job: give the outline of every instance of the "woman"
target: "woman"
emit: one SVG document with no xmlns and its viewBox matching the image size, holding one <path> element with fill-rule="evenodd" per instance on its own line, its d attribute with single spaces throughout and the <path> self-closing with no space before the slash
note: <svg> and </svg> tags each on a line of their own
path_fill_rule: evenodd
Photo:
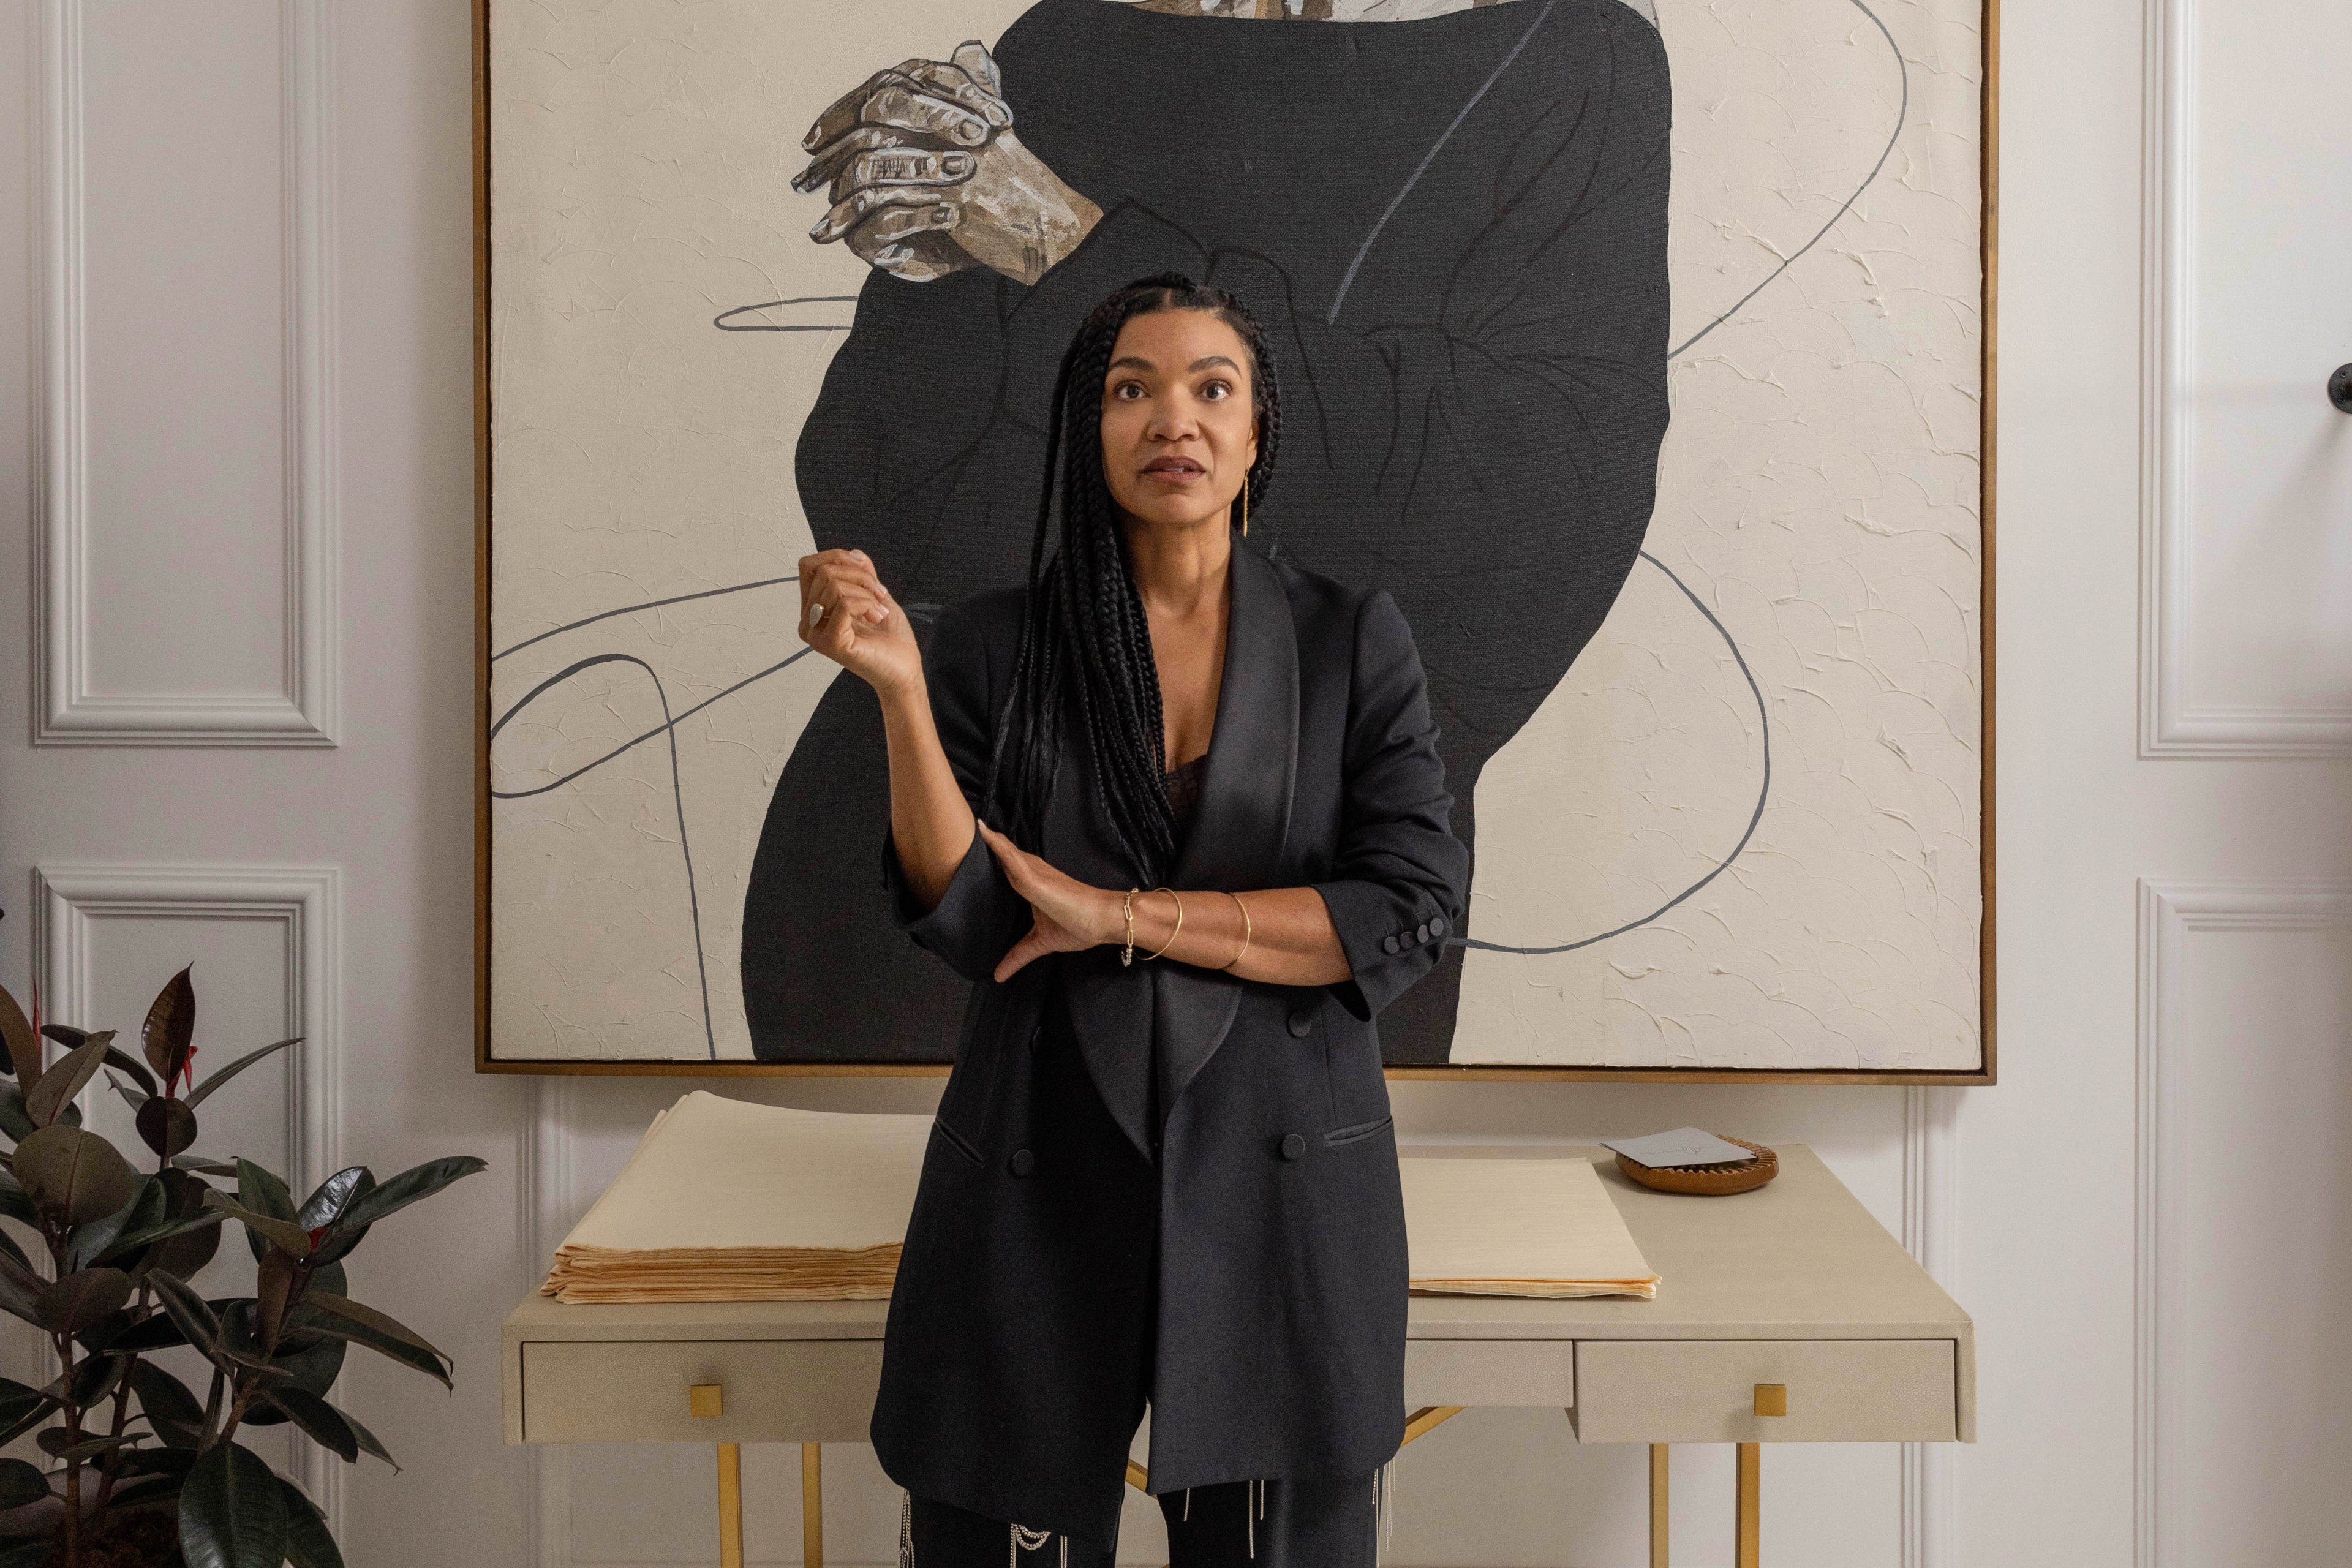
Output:
<svg viewBox="0 0 2352 1568">
<path fill-rule="evenodd" d="M 1467 879 L 1416 650 L 1393 599 L 1263 558 L 1243 538 L 1270 479 L 1284 420 L 1265 331 L 1232 296 L 1162 273 L 1120 288 L 1085 318 L 1060 361 L 1028 582 L 945 605 L 920 650 L 904 612 L 863 551 L 826 550 L 802 561 L 803 636 L 877 694 L 888 752 L 890 817 L 881 860 L 894 921 L 973 984 L 894 1288 L 872 1436 L 884 1468 L 909 1492 L 905 1544 L 926 1568 L 985 1568 L 1031 1549 L 1110 1563 L 1129 1444 L 1149 1401 L 1151 1474 L 1179 1565 L 1256 1556 L 1350 1567 L 1371 1563 L 1375 1472 L 1401 1443 L 1407 1263 L 1402 1203 L 1374 1015 L 1430 969 L 1461 916 Z M 1058 493 L 1058 548 L 1044 553 Z"/>
<path fill-rule="evenodd" d="M 1041 416 L 1062 349 L 1091 306 L 1127 279 L 1170 268 L 1231 290 L 1265 321 L 1287 384 L 1284 481 L 1249 535 L 1269 556 L 1392 594 L 1424 658 L 1460 837 L 1473 843 L 1472 795 L 1483 766 L 1540 707 L 1600 625 L 1638 556 L 1666 420 L 1668 63 L 1654 24 L 1621 0 L 1524 0 L 1444 11 L 1443 3 L 1255 5 L 1250 14 L 1170 13 L 1107 0 L 1036 0 L 995 43 L 882 71 L 809 127 L 802 186 L 831 203 L 814 232 L 874 265 L 797 446 L 797 489 L 818 545 L 862 546 L 918 611 L 1019 576 L 1045 445 Z M 754 1054 L 767 1059 L 932 1058 L 961 997 L 881 917 L 835 897 L 881 829 L 887 795 L 881 717 L 866 687 L 845 679 L 824 696 L 776 787 L 745 891 L 740 973 Z M 1446 1061 L 1462 967 L 1460 949 L 1381 1019 L 1391 1063 Z"/>
</svg>

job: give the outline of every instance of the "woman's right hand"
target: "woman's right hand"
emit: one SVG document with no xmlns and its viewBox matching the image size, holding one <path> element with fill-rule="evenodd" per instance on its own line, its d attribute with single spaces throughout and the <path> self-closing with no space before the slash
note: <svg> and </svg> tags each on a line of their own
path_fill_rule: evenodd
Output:
<svg viewBox="0 0 2352 1568">
<path fill-rule="evenodd" d="M 907 616 L 883 585 L 869 557 L 861 550 L 822 550 L 799 560 L 801 603 L 798 627 L 803 642 L 870 683 L 882 695 L 915 689 L 922 679 L 919 647 Z"/>
</svg>

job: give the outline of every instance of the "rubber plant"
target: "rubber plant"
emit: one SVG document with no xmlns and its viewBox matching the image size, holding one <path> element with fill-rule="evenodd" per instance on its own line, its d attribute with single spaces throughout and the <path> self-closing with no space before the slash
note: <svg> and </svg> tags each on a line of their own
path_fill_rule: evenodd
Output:
<svg viewBox="0 0 2352 1568">
<path fill-rule="evenodd" d="M 0 1076 L 0 1132 L 13 1147 L 0 1161 L 0 1213 L 26 1225 L 42 1243 L 38 1258 L 0 1228 L 0 1309 L 37 1327 L 54 1352 L 60 1373 L 39 1389 L 0 1378 L 0 1445 L 32 1432 L 47 1465 L 0 1458 L 0 1568 L 341 1568 L 340 1553 L 316 1503 L 238 1439 L 250 1427 L 289 1423 L 347 1462 L 393 1457 L 360 1420 L 328 1400 L 350 1346 L 362 1346 L 453 1387 L 451 1359 L 398 1321 L 351 1299 L 343 1261 L 376 1222 L 486 1166 L 473 1155 L 438 1158 L 379 1182 L 363 1165 L 335 1172 L 298 1204 L 280 1176 L 248 1159 L 218 1160 L 194 1152 L 201 1103 L 235 1076 L 301 1037 L 264 1045 L 195 1081 L 194 988 L 184 967 L 158 994 L 143 1023 L 138 1058 L 113 1044 L 114 1034 L 41 1022 L 0 986 L 0 1024 L 12 1076 Z M 83 1127 L 77 1098 L 100 1070 L 131 1108 L 150 1168 L 141 1171 L 108 1139 Z M 214 1257 L 225 1221 L 240 1225 L 257 1261 L 254 1296 L 208 1300 L 189 1282 Z M 211 1364 L 202 1397 L 152 1353 L 184 1344 Z M 65 1047 L 58 1061 L 44 1065 L 43 1036 Z"/>
</svg>

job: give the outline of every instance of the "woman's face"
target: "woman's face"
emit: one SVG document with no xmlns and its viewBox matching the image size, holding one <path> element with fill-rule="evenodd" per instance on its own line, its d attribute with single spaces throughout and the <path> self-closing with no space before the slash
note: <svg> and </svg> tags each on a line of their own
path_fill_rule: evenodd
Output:
<svg viewBox="0 0 2352 1568">
<path fill-rule="evenodd" d="M 1252 403 L 1251 356 L 1240 335 L 1213 311 L 1178 309 L 1134 316 L 1123 324 L 1112 352 L 1102 391 L 1101 436 L 1106 478 L 1115 502 L 1134 521 L 1148 528 L 1187 528 L 1224 518 L 1258 452 Z"/>
</svg>

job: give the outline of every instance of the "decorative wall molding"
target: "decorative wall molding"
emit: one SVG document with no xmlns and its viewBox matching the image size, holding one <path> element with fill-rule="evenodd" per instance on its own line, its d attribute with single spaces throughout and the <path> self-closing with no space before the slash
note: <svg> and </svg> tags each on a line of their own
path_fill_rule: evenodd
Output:
<svg viewBox="0 0 2352 1568">
<path fill-rule="evenodd" d="M 343 1089 L 341 1030 L 340 871 L 335 867 L 75 864 L 37 866 L 33 874 L 31 958 L 47 1018 L 87 1019 L 94 985 L 93 925 L 106 920 L 261 921 L 281 926 L 286 973 L 285 1016 L 305 1044 L 286 1053 L 289 1186 L 302 1194 L 342 1165 Z M 341 1529 L 344 1465 L 335 1455 L 297 1434 L 298 1483 L 324 1511 L 331 1529 Z"/>
<path fill-rule="evenodd" d="M 2187 1345 L 2183 1322 L 2186 1288 L 2181 1215 L 2172 1199 L 2186 1167 L 2176 1124 L 2179 1078 L 2179 1020 L 2181 943 L 2193 931 L 2298 931 L 2352 923 L 2352 882 L 2312 880 L 2266 882 L 2142 881 L 2137 891 L 2137 985 L 2135 1188 L 2136 1192 L 2134 1511 L 2136 1568 L 2180 1568 L 2179 1531 L 2185 1477 L 2181 1468 L 2188 1417 L 2179 1393 Z"/>
<path fill-rule="evenodd" d="M 1958 1230 L 1956 1217 L 1958 1195 L 1956 1119 L 1962 1091 L 1954 1088 L 1906 1087 L 1903 1155 L 1904 1201 L 1901 1239 L 1906 1249 L 1946 1291 L 1953 1293 Z M 1954 1562 L 1951 1444 L 1903 1444 L 1899 1536 L 1903 1568 L 1948 1568 Z"/>
<path fill-rule="evenodd" d="M 96 692 L 89 688 L 90 595 L 84 220 L 82 0 L 42 0 L 36 66 L 34 253 L 38 293 L 33 310 L 40 372 L 32 449 L 37 640 L 36 744 L 330 746 L 338 743 L 340 629 L 335 251 L 334 24 L 331 0 L 281 0 L 286 433 L 283 689 L 277 692 Z"/>
<path fill-rule="evenodd" d="M 2193 36 L 2200 0 L 2146 0 L 2144 99 L 2140 706 L 2139 754 L 2145 758 L 2202 756 L 2266 757 L 2352 755 L 2352 707 L 2273 707 L 2192 705 L 2187 690 L 2187 665 L 2194 596 L 2191 433 L 2183 398 L 2194 324 L 2196 57 Z"/>
<path fill-rule="evenodd" d="M 518 1201 L 524 1291 L 536 1290 L 557 1245 L 586 1205 L 578 1187 L 572 1115 L 578 1078 L 557 1075 L 536 1075 L 527 1079 L 527 1102 L 518 1132 Z M 572 1552 L 570 1445 L 529 1445 L 530 1498 L 526 1518 L 528 1562 L 535 1568 L 575 1568 Z"/>
</svg>

